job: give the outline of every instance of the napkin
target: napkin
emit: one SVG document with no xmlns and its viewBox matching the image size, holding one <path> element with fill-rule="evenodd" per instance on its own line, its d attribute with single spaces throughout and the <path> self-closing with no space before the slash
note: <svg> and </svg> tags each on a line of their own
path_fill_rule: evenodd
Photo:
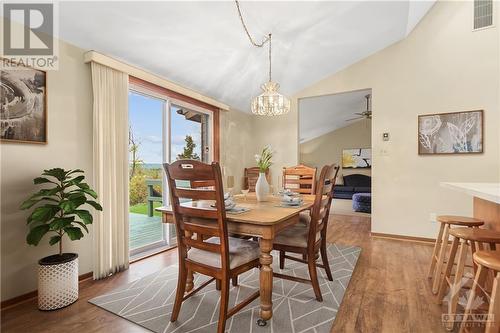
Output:
<svg viewBox="0 0 500 333">
<path fill-rule="evenodd" d="M 224 205 L 226 210 L 232 209 L 236 204 L 233 199 L 232 195 L 229 193 L 225 193 L 224 196 Z M 212 204 L 211 207 L 215 207 L 215 204 Z"/>
<path fill-rule="evenodd" d="M 227 209 L 231 209 L 229 208 L 235 205 L 235 203 L 232 198 L 228 198 L 230 199 L 226 199 L 224 202 L 226 210 Z"/>
</svg>

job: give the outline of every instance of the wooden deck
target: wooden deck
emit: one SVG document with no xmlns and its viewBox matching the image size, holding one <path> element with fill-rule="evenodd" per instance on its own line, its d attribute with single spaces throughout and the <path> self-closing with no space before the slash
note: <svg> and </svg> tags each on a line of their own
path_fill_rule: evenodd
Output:
<svg viewBox="0 0 500 333">
<path fill-rule="evenodd" d="M 162 240 L 163 236 L 163 226 L 161 221 L 161 217 L 156 216 L 150 217 L 146 215 L 133 213 L 129 213 L 129 226 L 130 240 L 129 245 L 131 250 L 146 245 Z"/>
</svg>

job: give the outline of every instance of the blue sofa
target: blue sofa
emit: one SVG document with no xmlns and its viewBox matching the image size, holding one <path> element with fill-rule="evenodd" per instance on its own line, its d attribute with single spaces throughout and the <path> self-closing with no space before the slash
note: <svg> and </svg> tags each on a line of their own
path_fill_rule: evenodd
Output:
<svg viewBox="0 0 500 333">
<path fill-rule="evenodd" d="M 343 176 L 344 185 L 335 185 L 333 195 L 334 198 L 341 199 L 352 199 L 352 196 L 356 193 L 371 193 L 371 177 L 366 175 L 358 174 L 354 174 L 350 175 Z"/>
</svg>

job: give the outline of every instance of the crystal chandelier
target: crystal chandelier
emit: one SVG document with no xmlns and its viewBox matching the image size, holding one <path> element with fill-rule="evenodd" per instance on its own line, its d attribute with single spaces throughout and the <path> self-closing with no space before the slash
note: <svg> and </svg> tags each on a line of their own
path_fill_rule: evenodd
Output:
<svg viewBox="0 0 500 333">
<path fill-rule="evenodd" d="M 272 34 L 269 34 L 267 38 L 260 43 L 256 43 L 251 36 L 244 22 L 238 1 L 235 0 L 241 22 L 246 33 L 253 46 L 262 47 L 267 43 L 269 48 L 269 81 L 265 83 L 261 86 L 263 93 L 253 98 L 251 105 L 251 110 L 253 114 L 267 116 L 274 116 L 286 114 L 290 111 L 290 100 L 285 96 L 278 92 L 279 84 L 272 81 L 271 49 L 272 41 Z"/>
</svg>

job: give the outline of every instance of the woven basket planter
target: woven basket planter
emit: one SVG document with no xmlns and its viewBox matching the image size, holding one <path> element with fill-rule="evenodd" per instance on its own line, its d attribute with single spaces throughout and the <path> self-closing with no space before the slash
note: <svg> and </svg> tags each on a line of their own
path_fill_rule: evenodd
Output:
<svg viewBox="0 0 500 333">
<path fill-rule="evenodd" d="M 65 253 L 61 256 L 57 255 L 50 256 L 43 258 L 39 261 L 38 276 L 38 306 L 40 310 L 56 310 L 67 306 L 75 302 L 78 298 L 78 255 L 74 253 Z"/>
</svg>

